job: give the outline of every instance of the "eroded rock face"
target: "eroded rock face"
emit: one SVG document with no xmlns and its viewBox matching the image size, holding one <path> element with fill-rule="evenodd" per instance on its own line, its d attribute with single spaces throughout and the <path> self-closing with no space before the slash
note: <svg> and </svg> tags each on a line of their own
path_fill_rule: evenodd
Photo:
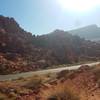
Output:
<svg viewBox="0 0 100 100">
<path fill-rule="evenodd" d="M 0 56 L 2 56 L 2 59 L 0 61 L 1 68 L 0 69 L 1 74 L 6 74 L 16 72 L 30 71 L 35 70 L 40 68 L 44 68 L 49 66 L 53 64 L 57 64 L 57 62 L 54 57 L 52 53 L 52 51 L 45 49 L 39 48 L 41 47 L 35 47 L 37 46 L 33 44 L 33 42 L 35 38 L 35 36 L 32 36 L 32 34 L 23 30 L 19 25 L 14 19 L 15 18 L 3 17 L 5 16 L 0 16 Z M 5 60 L 5 61 L 3 60 L 4 58 Z M 19 59 L 21 60 L 18 60 Z"/>
<path fill-rule="evenodd" d="M 6 31 L 4 32 L 11 33 L 19 33 L 23 31 L 23 29 L 21 29 L 19 25 L 17 24 L 19 23 L 15 23 L 17 22 L 13 19 L 15 18 L 3 17 L 5 16 L 0 16 L 0 28 L 4 30 Z"/>
<path fill-rule="evenodd" d="M 5 16 L 0 16 L 0 53 L 2 54 L 3 58 L 7 60 L 8 64 L 6 67 L 6 69 L 9 67 L 9 71 L 6 72 L 9 73 L 11 69 L 11 74 L 14 70 L 14 72 L 18 71 L 18 72 L 34 70 L 40 69 L 44 69 L 49 67 L 53 65 L 59 65 L 69 63 L 75 63 L 81 60 L 95 60 L 100 57 L 100 44 L 83 39 L 78 36 L 74 36 L 62 30 L 56 30 L 50 33 L 50 34 L 38 36 L 33 35 L 30 33 L 21 28 L 19 24 L 16 22 L 14 18 L 4 17 Z M 17 70 L 15 69 L 12 70 L 12 67 L 10 69 L 9 63 L 12 62 L 16 65 L 13 68 L 17 68 Z M 5 62 L 1 62 L 1 65 L 5 64 L 3 63 Z M 22 59 L 20 61 L 16 60 L 18 59 Z M 24 65 L 26 64 L 22 64 L 26 62 L 28 64 Z M 19 57 L 17 56 L 15 55 L 19 55 Z M 12 59 L 10 58 L 14 58 L 14 60 Z M 6 70 L 3 69 L 5 72 Z M 18 68 L 16 67 L 19 66 Z M 0 68 L 2 69 L 2 67 Z"/>
</svg>

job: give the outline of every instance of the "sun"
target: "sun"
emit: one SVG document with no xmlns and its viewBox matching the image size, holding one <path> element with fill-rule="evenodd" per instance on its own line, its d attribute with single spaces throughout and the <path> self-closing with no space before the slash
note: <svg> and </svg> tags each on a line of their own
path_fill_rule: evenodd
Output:
<svg viewBox="0 0 100 100">
<path fill-rule="evenodd" d="M 58 0 L 61 7 L 65 10 L 67 10 L 79 12 L 84 12 L 88 11 L 92 9 L 98 5 L 100 5 L 100 0 Z"/>
</svg>

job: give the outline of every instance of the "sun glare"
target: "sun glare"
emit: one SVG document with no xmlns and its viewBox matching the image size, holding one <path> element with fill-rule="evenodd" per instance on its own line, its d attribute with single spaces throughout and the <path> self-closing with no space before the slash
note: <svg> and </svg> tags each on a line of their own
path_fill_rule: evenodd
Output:
<svg viewBox="0 0 100 100">
<path fill-rule="evenodd" d="M 88 11 L 92 9 L 98 5 L 100 5 L 100 0 L 58 0 L 61 7 L 65 10 L 73 11 L 78 12 L 84 12 Z"/>
</svg>

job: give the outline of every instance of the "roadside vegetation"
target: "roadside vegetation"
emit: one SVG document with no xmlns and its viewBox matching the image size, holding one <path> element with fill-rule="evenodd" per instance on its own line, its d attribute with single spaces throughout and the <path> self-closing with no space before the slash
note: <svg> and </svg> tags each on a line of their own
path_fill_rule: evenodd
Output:
<svg viewBox="0 0 100 100">
<path fill-rule="evenodd" d="M 19 79 L 6 81 L 0 82 L 0 100 L 88 100 L 100 100 L 93 97 L 99 98 L 100 97 L 99 92 L 100 94 L 100 64 L 99 64 L 92 67 L 91 68 L 88 66 L 83 66 L 77 70 L 73 71 L 75 70 L 67 71 L 69 70 L 64 70 L 58 73 L 49 73 L 42 75 L 35 75 L 31 77 L 26 78 L 20 77 Z"/>
<path fill-rule="evenodd" d="M 66 84 L 62 85 L 60 84 L 58 85 L 53 88 L 47 89 L 45 92 L 44 90 L 42 94 L 41 94 L 44 99 L 45 100 L 80 100 L 78 95 L 75 94 L 71 89 L 66 86 L 68 84 L 64 85 Z"/>
</svg>

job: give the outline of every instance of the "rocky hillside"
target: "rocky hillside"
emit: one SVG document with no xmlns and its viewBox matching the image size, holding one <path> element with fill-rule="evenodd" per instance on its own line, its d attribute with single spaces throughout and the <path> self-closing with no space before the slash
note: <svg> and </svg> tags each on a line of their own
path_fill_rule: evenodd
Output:
<svg viewBox="0 0 100 100">
<path fill-rule="evenodd" d="M 39 46 L 37 47 L 46 48 L 52 50 L 54 54 L 57 58 L 56 58 L 59 62 L 63 64 L 64 63 L 70 63 L 77 62 L 81 60 L 88 59 L 92 59 L 92 57 L 95 61 L 95 58 L 100 56 L 100 51 L 99 53 L 100 48 L 100 44 L 95 42 L 92 42 L 88 40 L 83 39 L 85 38 L 80 38 L 80 37 L 76 35 L 72 35 L 65 31 L 61 30 L 56 30 L 51 33 L 45 35 L 39 36 L 35 38 L 35 41 L 33 41 L 33 44 Z"/>
<path fill-rule="evenodd" d="M 30 34 L 32 33 L 27 32 L 21 28 L 17 22 L 12 18 L 1 16 L 0 17 L 0 74 L 4 74 L 15 73 L 19 72 L 30 71 L 40 69 L 47 68 L 53 65 L 65 64 L 69 63 L 73 63 L 85 60 L 95 60 L 99 58 L 100 56 L 100 44 L 83 39 L 78 36 L 74 36 L 70 34 L 67 32 L 60 30 L 56 30 L 51 33 L 45 35 L 37 36 Z"/>
<path fill-rule="evenodd" d="M 33 43 L 35 37 L 30 33 L 23 30 L 16 21 L 12 18 L 1 16 L 0 17 L 0 73 L 3 74 L 11 73 L 16 72 L 21 72 L 26 71 L 33 70 L 45 67 L 53 64 L 57 64 L 57 62 L 52 55 L 52 51 L 45 49 L 39 48 L 41 47 L 36 47 Z M 44 60 L 48 58 L 48 62 L 47 62 Z"/>
</svg>

